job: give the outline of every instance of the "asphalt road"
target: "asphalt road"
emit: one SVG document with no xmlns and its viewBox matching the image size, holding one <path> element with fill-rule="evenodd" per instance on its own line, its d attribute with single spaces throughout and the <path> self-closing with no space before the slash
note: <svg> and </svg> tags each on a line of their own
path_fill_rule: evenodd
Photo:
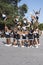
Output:
<svg viewBox="0 0 43 65">
<path fill-rule="evenodd" d="M 25 48 L 27 47 L 21 48 L 19 47 L 15 48 L 11 46 L 12 47 L 7 47 L 2 43 L 1 42 L 6 40 L 2 38 L 2 40 L 0 37 L 0 65 L 43 65 L 43 36 L 42 34 L 40 38 L 40 42 L 41 46 L 40 44 L 39 48 Z"/>
</svg>

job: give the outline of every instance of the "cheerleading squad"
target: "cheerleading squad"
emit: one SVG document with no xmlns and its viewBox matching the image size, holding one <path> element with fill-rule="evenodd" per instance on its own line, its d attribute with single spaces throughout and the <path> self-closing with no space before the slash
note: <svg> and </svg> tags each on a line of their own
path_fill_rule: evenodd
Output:
<svg viewBox="0 0 43 65">
<path fill-rule="evenodd" d="M 29 31 L 27 30 L 19 30 L 16 28 L 13 29 L 15 30 L 9 30 L 11 29 L 6 26 L 5 27 L 5 31 L 4 34 L 6 38 L 6 44 L 4 45 L 8 46 L 19 47 L 17 46 L 24 47 L 25 46 L 29 48 L 29 47 L 33 46 L 31 47 L 36 47 L 37 49 L 39 44 L 40 46 L 39 41 L 39 29 L 38 28 L 34 29 L 32 27 Z M 11 38 L 13 38 L 13 42 L 11 44 Z"/>
<path fill-rule="evenodd" d="M 21 24 L 21 22 L 19 22 L 19 17 L 17 15 L 16 18 L 14 19 L 14 23 L 15 24 L 12 30 L 10 26 L 5 25 L 5 29 L 4 29 L 4 36 L 6 38 L 6 44 L 5 44 L 6 46 L 13 46 L 13 47 L 18 47 L 19 46 L 19 47 L 25 47 L 25 46 L 29 48 L 30 47 L 32 46 L 32 47 L 35 47 L 38 48 L 38 45 L 40 45 L 40 43 L 39 43 L 39 36 L 41 35 L 39 33 L 41 32 L 39 31 L 38 26 L 35 27 L 35 28 L 33 27 L 34 22 L 38 22 L 39 19 L 40 10 L 42 10 L 40 9 L 38 12 L 37 11 L 35 12 L 33 9 L 35 15 L 31 15 L 31 21 L 29 21 L 26 18 L 23 18 L 23 21 L 22 24 Z M 11 38 L 13 38 L 13 42 L 11 43 Z M 6 20 L 6 17 L 3 17 L 5 21 Z M 31 28 L 29 30 L 27 28 Z M 23 25 L 21 26 L 21 25 Z M 1 34 L 1 33 L 0 33 Z"/>
</svg>

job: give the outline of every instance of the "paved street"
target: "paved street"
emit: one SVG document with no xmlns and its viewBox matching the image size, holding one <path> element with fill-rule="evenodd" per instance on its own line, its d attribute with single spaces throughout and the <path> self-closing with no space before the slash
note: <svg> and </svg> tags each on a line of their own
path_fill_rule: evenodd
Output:
<svg viewBox="0 0 43 65">
<path fill-rule="evenodd" d="M 43 65 L 43 35 L 41 35 L 40 40 L 40 44 L 41 44 L 38 49 L 36 48 L 25 48 L 27 47 L 21 48 L 19 47 L 15 48 L 11 46 L 12 47 L 7 47 L 2 43 L 1 42 L 6 40 L 4 39 L 0 39 L 0 65 Z"/>
</svg>

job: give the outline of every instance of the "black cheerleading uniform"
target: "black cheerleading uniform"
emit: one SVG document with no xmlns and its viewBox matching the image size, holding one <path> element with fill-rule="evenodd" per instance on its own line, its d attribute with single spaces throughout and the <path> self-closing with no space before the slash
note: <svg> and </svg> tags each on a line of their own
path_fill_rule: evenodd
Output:
<svg viewBox="0 0 43 65">
<path fill-rule="evenodd" d="M 14 38 L 16 39 L 20 39 L 20 35 L 16 32 L 14 32 Z"/>
<path fill-rule="evenodd" d="M 32 33 L 29 33 L 28 35 L 28 39 L 31 40 L 35 39 L 34 38 Z"/>
<path fill-rule="evenodd" d="M 37 37 L 39 40 L 39 34 L 37 32 Z"/>
<path fill-rule="evenodd" d="M 36 20 L 37 22 L 39 18 L 39 14 L 36 14 Z"/>
<path fill-rule="evenodd" d="M 28 33 L 28 38 L 29 40 L 33 40 L 34 39 L 33 30 L 29 30 L 31 31 Z"/>
<path fill-rule="evenodd" d="M 18 21 L 19 23 L 18 19 L 15 19 L 15 26 L 18 25 Z"/>
<path fill-rule="evenodd" d="M 22 37 L 22 39 L 26 39 L 26 34 L 23 34 Z"/>
<path fill-rule="evenodd" d="M 17 38 L 17 33 L 15 32 L 12 34 L 15 36 L 13 36 L 16 40 Z"/>
<path fill-rule="evenodd" d="M 38 32 L 34 31 L 34 38 L 37 38 L 37 33 Z"/>
<path fill-rule="evenodd" d="M 10 33 L 9 32 L 5 32 L 5 36 L 6 38 L 10 38 Z"/>
</svg>

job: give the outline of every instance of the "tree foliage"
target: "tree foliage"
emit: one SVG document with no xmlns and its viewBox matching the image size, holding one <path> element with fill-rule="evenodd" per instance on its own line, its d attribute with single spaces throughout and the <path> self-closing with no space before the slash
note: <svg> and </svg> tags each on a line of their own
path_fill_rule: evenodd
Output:
<svg viewBox="0 0 43 65">
<path fill-rule="evenodd" d="M 5 12 L 7 16 L 11 17 L 7 20 L 6 24 L 7 23 L 8 23 L 12 24 L 13 20 L 12 22 L 13 18 L 14 18 L 19 15 L 21 19 L 24 15 L 25 17 L 25 13 L 27 13 L 27 6 L 28 5 L 24 4 L 18 7 L 18 3 L 22 0 L 0 0 L 0 22 L 4 22 L 3 21 L 1 17 L 2 13 L 4 13 Z"/>
<path fill-rule="evenodd" d="M 42 24 L 38 24 L 40 25 L 38 26 L 40 30 L 43 30 L 43 23 L 40 23 Z"/>
<path fill-rule="evenodd" d="M 27 13 L 28 8 L 26 4 L 23 4 L 23 5 L 19 7 L 19 12 L 21 16 L 25 16 L 25 13 Z"/>
</svg>

